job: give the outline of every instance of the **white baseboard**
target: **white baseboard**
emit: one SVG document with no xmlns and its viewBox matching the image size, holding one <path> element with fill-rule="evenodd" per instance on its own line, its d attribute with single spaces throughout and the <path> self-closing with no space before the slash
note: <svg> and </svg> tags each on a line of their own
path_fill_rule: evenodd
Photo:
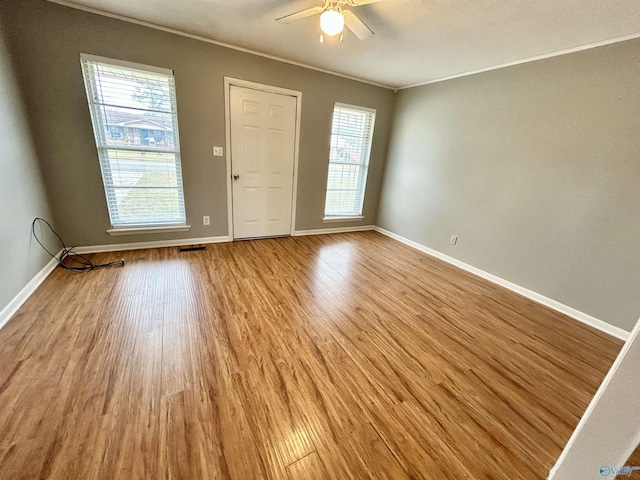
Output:
<svg viewBox="0 0 640 480">
<path fill-rule="evenodd" d="M 471 273 L 566 315 L 622 340 L 626 341 L 629 337 L 630 333 L 620 328 L 607 323 L 578 310 L 477 268 L 437 251 L 389 231 L 377 226 L 368 225 L 362 226 L 344 227 L 295 231 L 295 236 L 315 235 L 364 231 L 374 230 Z M 77 247 L 72 250 L 76 253 L 84 254 L 167 247 L 220 243 L 232 241 L 229 236 L 217 236 L 186 239 L 113 244 Z M 56 267 L 58 262 L 54 258 L 35 275 L 16 296 L 0 313 L 0 329 Z"/>
<path fill-rule="evenodd" d="M 383 234 L 421 251 L 462 269 L 532 300 L 615 337 L 625 341 L 629 338 L 630 333 L 624 330 L 557 301 L 544 296 L 538 293 L 518 285 L 449 256 L 387 230 L 375 226 L 375 230 Z"/>
<path fill-rule="evenodd" d="M 17 311 L 28 299 L 38 287 L 58 265 L 58 259 L 62 253 L 62 249 L 56 256 L 57 258 L 53 258 L 38 272 L 0 312 L 0 328 L 2 328 Z"/>
<path fill-rule="evenodd" d="M 184 239 L 127 243 L 109 244 L 89 246 L 81 246 L 72 248 L 74 253 L 82 254 L 101 253 L 154 248 L 171 247 L 176 247 L 192 245 L 219 243 L 229 242 L 233 240 L 228 236 L 218 236 L 216 237 L 207 237 Z M 313 235 L 353 232 L 360 231 L 375 230 L 376 226 L 371 225 L 363 226 L 343 227 L 309 230 L 295 231 L 294 236 Z"/>
<path fill-rule="evenodd" d="M 295 231 L 294 236 L 299 236 L 316 235 L 336 233 L 343 233 L 363 231 L 367 231 L 376 230 L 377 227 L 370 225 L 363 226 L 341 227 L 319 229 L 307 230 L 303 230 Z"/>
<path fill-rule="evenodd" d="M 219 236 L 217 237 L 206 237 L 186 239 L 140 242 L 124 243 L 74 247 L 73 252 L 80 254 L 101 253 L 119 251 L 146 249 L 152 248 L 171 247 L 230 242 L 230 236 Z"/>
</svg>

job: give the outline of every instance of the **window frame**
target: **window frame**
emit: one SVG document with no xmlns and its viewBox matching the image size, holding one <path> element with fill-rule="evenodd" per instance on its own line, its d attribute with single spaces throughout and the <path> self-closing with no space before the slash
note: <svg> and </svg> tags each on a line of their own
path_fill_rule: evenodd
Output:
<svg viewBox="0 0 640 480">
<path fill-rule="evenodd" d="M 325 223 L 345 221 L 355 221 L 364 219 L 363 212 L 370 161 L 375 129 L 376 113 L 376 109 L 368 107 L 336 102 L 333 109 L 331 129 L 329 142 L 330 146 L 328 167 L 327 174 L 327 187 L 325 191 L 325 196 L 323 222 Z M 332 138 L 334 135 L 334 119 L 336 108 L 341 108 L 364 112 L 371 115 L 370 125 L 371 124 L 370 134 L 366 148 L 366 163 L 346 163 L 348 165 L 357 165 L 365 171 L 361 174 L 362 188 L 362 193 L 361 197 L 362 201 L 359 207 L 359 211 L 342 214 L 327 214 L 327 204 L 329 188 L 329 174 L 331 165 L 346 165 L 344 163 L 331 161 Z"/>
<path fill-rule="evenodd" d="M 184 196 L 179 128 L 179 122 L 177 110 L 177 96 L 174 71 L 170 69 L 89 54 L 81 53 L 80 58 L 81 69 L 94 136 L 94 141 L 98 155 L 105 196 L 111 227 L 107 232 L 112 235 L 124 235 L 142 233 L 155 233 L 175 231 L 188 231 L 191 227 L 186 222 L 186 208 Z M 133 145 L 124 146 L 114 145 L 103 145 L 101 138 L 107 133 L 100 130 L 101 126 L 98 109 L 101 104 L 96 102 L 93 96 L 93 87 L 88 84 L 85 68 L 85 62 L 90 62 L 129 69 L 169 76 L 173 78 L 171 95 L 173 102 L 172 108 L 174 147 L 165 149 Z M 169 153 L 175 156 L 175 163 L 176 175 L 178 180 L 176 189 L 182 205 L 182 218 L 178 221 L 164 221 L 152 220 L 148 222 L 128 223 L 118 222 L 114 223 L 114 216 L 110 200 L 110 195 L 115 195 L 115 188 L 107 181 L 112 172 L 105 172 L 105 161 L 103 157 L 106 150 L 153 152 Z M 130 108 L 123 105 L 121 108 Z"/>
</svg>

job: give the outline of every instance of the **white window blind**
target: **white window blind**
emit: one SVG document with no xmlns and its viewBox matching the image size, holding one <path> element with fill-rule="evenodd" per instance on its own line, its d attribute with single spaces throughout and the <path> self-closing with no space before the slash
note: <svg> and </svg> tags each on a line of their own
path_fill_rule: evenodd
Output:
<svg viewBox="0 0 640 480">
<path fill-rule="evenodd" d="M 85 55 L 81 59 L 90 110 L 112 226 L 182 224 L 186 222 L 180 158 L 174 77 L 172 71 Z"/>
<path fill-rule="evenodd" d="M 375 110 L 341 104 L 337 103 L 334 108 L 331 139 L 329 167 L 325 208 L 325 217 L 360 216 L 362 212 L 370 153 L 375 120 Z"/>
</svg>

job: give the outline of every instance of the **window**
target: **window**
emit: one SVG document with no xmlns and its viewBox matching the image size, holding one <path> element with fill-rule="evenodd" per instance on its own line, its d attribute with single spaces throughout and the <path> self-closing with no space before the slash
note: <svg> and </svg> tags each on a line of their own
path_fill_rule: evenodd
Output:
<svg viewBox="0 0 640 480">
<path fill-rule="evenodd" d="M 169 70 L 117 61 L 83 54 L 81 59 L 89 105 L 112 227 L 154 226 L 186 223 L 176 109 L 175 86 L 173 72 Z"/>
<path fill-rule="evenodd" d="M 336 103 L 333 116 L 327 189 L 325 208 L 325 219 L 361 216 L 364 198 L 368 166 L 375 120 L 375 110 Z"/>
</svg>

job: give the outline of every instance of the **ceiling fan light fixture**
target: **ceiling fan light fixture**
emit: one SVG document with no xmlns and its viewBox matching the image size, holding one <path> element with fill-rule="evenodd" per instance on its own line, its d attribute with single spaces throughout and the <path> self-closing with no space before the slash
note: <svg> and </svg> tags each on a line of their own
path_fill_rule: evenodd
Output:
<svg viewBox="0 0 640 480">
<path fill-rule="evenodd" d="M 338 11 L 334 10 L 326 10 L 321 14 L 320 19 L 320 24 L 322 32 L 328 36 L 332 37 L 342 32 L 344 28 L 345 19 L 342 13 Z"/>
</svg>

